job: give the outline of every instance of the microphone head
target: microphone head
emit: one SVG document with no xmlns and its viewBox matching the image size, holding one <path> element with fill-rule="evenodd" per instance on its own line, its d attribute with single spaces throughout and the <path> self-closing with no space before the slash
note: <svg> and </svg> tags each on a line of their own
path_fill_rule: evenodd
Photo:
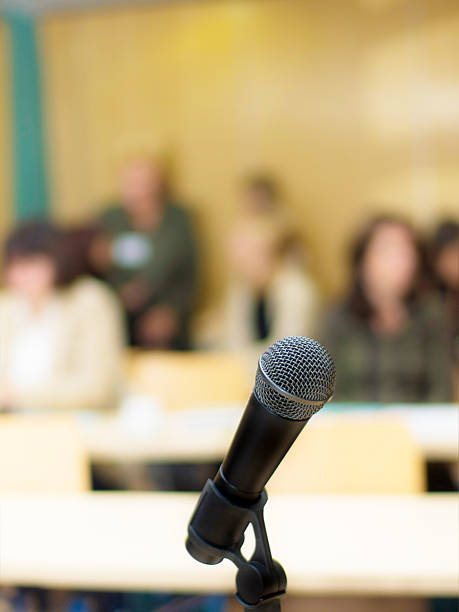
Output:
<svg viewBox="0 0 459 612">
<path fill-rule="evenodd" d="M 336 375 L 334 362 L 326 349 L 318 342 L 312 339 L 300 336 L 291 336 L 273 343 L 260 357 L 256 376 L 255 393 L 258 400 L 272 413 L 284 418 L 297 421 L 307 420 L 323 406 L 333 395 Z"/>
</svg>

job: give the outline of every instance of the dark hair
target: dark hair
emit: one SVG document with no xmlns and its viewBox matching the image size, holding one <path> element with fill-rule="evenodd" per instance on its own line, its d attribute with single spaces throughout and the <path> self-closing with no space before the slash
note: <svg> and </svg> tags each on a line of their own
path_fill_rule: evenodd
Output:
<svg viewBox="0 0 459 612">
<path fill-rule="evenodd" d="M 73 275 L 76 277 L 86 275 L 92 276 L 100 278 L 100 271 L 94 269 L 90 256 L 90 248 L 96 237 L 101 236 L 102 230 L 92 223 L 91 225 L 75 225 L 66 229 L 65 236 L 67 243 L 67 249 L 72 255 L 71 260 L 73 267 Z"/>
<path fill-rule="evenodd" d="M 458 240 L 459 240 L 459 223 L 453 220 L 446 220 L 441 222 L 434 233 L 431 243 L 431 248 L 434 255 L 438 255 L 442 250 Z"/>
<path fill-rule="evenodd" d="M 273 200 L 277 200 L 279 196 L 279 187 L 275 179 L 269 175 L 260 173 L 249 176 L 245 181 L 245 185 L 246 189 L 256 191 L 261 191 L 265 193 L 269 197 Z"/>
<path fill-rule="evenodd" d="M 429 270 L 431 281 L 433 286 L 441 291 L 443 291 L 447 289 L 444 282 L 437 273 L 436 266 L 436 261 L 443 250 L 459 240 L 459 223 L 450 219 L 440 223 L 434 233 L 429 246 L 428 261 L 429 259 Z"/>
<path fill-rule="evenodd" d="M 56 269 L 56 285 L 59 286 L 65 285 L 73 281 L 75 277 L 74 268 L 71 254 L 63 233 L 57 227 L 46 221 L 39 220 L 37 221 L 29 221 L 21 225 L 13 231 L 7 239 L 4 247 L 5 263 L 7 265 L 16 259 L 32 257 L 38 255 L 45 255 L 51 259 Z"/>
<path fill-rule="evenodd" d="M 380 228 L 385 225 L 396 225 L 405 228 L 411 236 L 412 242 L 418 256 L 419 265 L 411 289 L 405 297 L 405 301 L 407 305 L 412 306 L 417 300 L 422 292 L 424 265 L 425 259 L 423 246 L 414 229 L 408 221 L 394 215 L 380 215 L 371 220 L 357 237 L 351 250 L 352 281 L 349 302 L 349 306 L 352 312 L 358 317 L 362 319 L 369 319 L 373 313 L 373 308 L 367 298 L 363 284 L 362 269 L 362 265 L 368 248 L 375 235 Z"/>
</svg>

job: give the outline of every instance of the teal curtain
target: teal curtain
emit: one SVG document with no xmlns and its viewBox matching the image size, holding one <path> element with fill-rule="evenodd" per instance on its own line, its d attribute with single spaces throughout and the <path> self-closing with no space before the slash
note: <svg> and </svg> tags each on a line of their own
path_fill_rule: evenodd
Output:
<svg viewBox="0 0 459 612">
<path fill-rule="evenodd" d="M 48 192 L 47 187 L 40 75 L 40 69 L 34 17 L 15 11 L 8 10 L 3 13 L 9 30 L 11 66 L 10 74 L 12 105 L 12 148 L 14 175 L 14 216 L 19 220 L 46 216 L 48 208 Z"/>
</svg>

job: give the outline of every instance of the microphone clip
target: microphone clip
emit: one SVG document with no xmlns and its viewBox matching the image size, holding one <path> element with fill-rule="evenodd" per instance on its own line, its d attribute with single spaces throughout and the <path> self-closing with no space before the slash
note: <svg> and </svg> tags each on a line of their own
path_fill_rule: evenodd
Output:
<svg viewBox="0 0 459 612">
<path fill-rule="evenodd" d="M 220 492 L 213 481 L 209 479 L 202 492 L 196 509 L 205 507 L 205 516 L 231 516 L 239 527 L 238 534 L 231 534 L 237 538 L 236 543 L 226 546 L 217 546 L 207 541 L 199 535 L 200 513 L 196 511 L 189 524 L 186 545 L 188 552 L 198 561 L 208 564 L 216 564 L 225 558 L 231 561 L 238 569 L 236 577 L 236 598 L 247 611 L 280 612 L 281 608 L 280 598 L 285 595 L 287 581 L 285 572 L 280 564 L 272 558 L 265 524 L 263 511 L 268 498 L 265 489 L 255 503 L 245 506 L 234 503 Z M 244 533 L 250 523 L 252 524 L 255 537 L 255 549 L 250 559 L 246 559 L 241 550 L 244 539 Z"/>
</svg>

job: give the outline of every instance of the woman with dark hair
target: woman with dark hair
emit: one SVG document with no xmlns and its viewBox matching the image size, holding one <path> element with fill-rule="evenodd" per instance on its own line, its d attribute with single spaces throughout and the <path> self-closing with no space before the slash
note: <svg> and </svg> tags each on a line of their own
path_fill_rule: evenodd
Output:
<svg viewBox="0 0 459 612">
<path fill-rule="evenodd" d="M 459 223 L 453 220 L 447 220 L 439 224 L 432 238 L 430 246 L 430 255 L 432 272 L 435 284 L 442 293 L 449 294 L 457 294 L 459 291 Z"/>
<path fill-rule="evenodd" d="M 346 401 L 412 402 L 434 401 L 448 401 L 452 399 L 451 361 L 448 349 L 448 340 L 442 305 L 431 296 L 425 298 L 422 294 L 423 272 L 421 247 L 413 228 L 406 222 L 395 217 L 385 216 L 374 219 L 357 240 L 352 253 L 353 278 L 350 294 L 330 312 L 324 327 L 324 340 L 335 358 L 337 371 L 336 399 Z"/>
<path fill-rule="evenodd" d="M 453 220 L 446 220 L 439 224 L 431 240 L 429 252 L 429 260 L 433 286 L 438 292 L 445 305 L 448 318 L 450 343 L 454 364 L 455 399 L 459 399 L 459 223 Z"/>
<path fill-rule="evenodd" d="M 116 299 L 101 282 L 85 277 L 75 277 L 76 271 L 66 237 L 49 223 L 40 221 L 23 224 L 8 238 L 4 251 L 4 279 L 6 287 L 0 294 L 0 335 L 2 354 L 2 375 L 0 379 L 0 409 L 97 409 L 115 406 L 119 384 L 123 343 L 121 316 Z"/>
<path fill-rule="evenodd" d="M 437 228 L 433 236 L 430 246 L 430 265 L 434 287 L 437 289 L 444 300 L 451 319 L 451 330 L 453 342 L 456 346 L 456 352 L 459 353 L 459 347 L 457 346 L 459 341 L 459 223 L 449 220 L 441 223 Z"/>
</svg>

